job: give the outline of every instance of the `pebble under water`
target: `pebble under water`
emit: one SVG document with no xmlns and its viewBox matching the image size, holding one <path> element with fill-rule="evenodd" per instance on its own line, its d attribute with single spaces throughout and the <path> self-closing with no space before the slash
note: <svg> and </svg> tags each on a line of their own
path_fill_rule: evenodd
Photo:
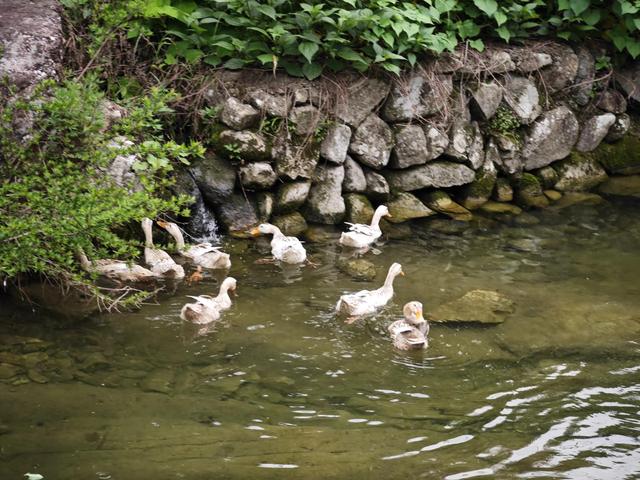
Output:
<svg viewBox="0 0 640 480">
<path fill-rule="evenodd" d="M 441 478 L 450 480 L 471 478 L 640 479 L 640 205 L 619 202 L 528 214 L 528 226 L 504 222 L 447 234 L 416 225 L 410 238 L 390 240 L 365 256 L 376 264 L 377 278 L 372 282 L 355 281 L 337 268 L 343 250 L 334 243 L 306 245 L 318 269 L 253 264 L 270 251 L 266 239 L 228 242 L 233 264 L 230 274 L 238 279 L 238 297 L 221 322 L 208 329 L 187 325 L 178 318 L 187 294 L 215 293 L 222 277 L 215 273 L 196 286 L 179 285 L 174 293 L 133 313 L 96 316 L 73 324 L 4 303 L 0 307 L 0 479 L 20 479 L 27 472 L 53 479 L 252 479 Z M 423 352 L 395 352 L 386 334 L 386 326 L 400 316 L 403 303 L 419 299 L 429 311 L 474 289 L 497 290 L 515 302 L 515 309 L 500 326 L 431 326 L 429 349 Z M 344 292 L 378 287 L 392 261 L 401 262 L 406 276 L 397 278 L 394 302 L 374 317 L 349 325 L 332 314 L 337 298 Z"/>
</svg>

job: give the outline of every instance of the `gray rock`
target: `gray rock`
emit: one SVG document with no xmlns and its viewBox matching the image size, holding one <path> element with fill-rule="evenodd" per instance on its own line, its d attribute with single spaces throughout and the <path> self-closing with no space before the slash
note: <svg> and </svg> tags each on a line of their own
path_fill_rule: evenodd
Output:
<svg viewBox="0 0 640 480">
<path fill-rule="evenodd" d="M 239 175 L 242 186 L 248 189 L 256 189 L 263 190 L 271 188 L 275 183 L 277 179 L 277 175 L 270 164 L 265 162 L 251 162 L 239 167 Z"/>
<path fill-rule="evenodd" d="M 389 184 L 384 176 L 374 171 L 368 169 L 364 171 L 367 185 L 365 192 L 367 196 L 376 202 L 383 203 L 388 200 L 390 192 Z"/>
<path fill-rule="evenodd" d="M 417 124 L 402 126 L 397 128 L 395 134 L 395 144 L 389 166 L 395 168 L 406 168 L 411 166 L 423 164 L 427 162 L 427 141 L 423 129 Z"/>
<path fill-rule="evenodd" d="M 344 165 L 345 171 L 345 176 L 342 188 L 344 192 L 351 192 L 360 193 L 365 191 L 367 187 L 367 182 L 363 168 L 354 160 L 349 156 L 347 155 Z"/>
<path fill-rule="evenodd" d="M 392 197 L 392 199 L 387 202 L 387 206 L 391 215 L 387 220 L 392 223 L 402 223 L 414 219 L 426 217 L 433 215 L 436 213 L 423 204 L 419 199 L 410 193 L 403 192 L 399 192 Z"/>
<path fill-rule="evenodd" d="M 393 133 L 391 129 L 384 121 L 374 114 L 370 114 L 356 129 L 349 147 L 349 152 L 356 157 L 359 162 L 374 169 L 380 169 L 386 166 L 389 162 L 391 151 L 394 145 Z"/>
<path fill-rule="evenodd" d="M 616 70 L 614 78 L 628 98 L 632 99 L 636 102 L 640 102 L 640 60 L 636 60 L 631 62 L 627 62 L 623 68 Z"/>
<path fill-rule="evenodd" d="M 570 47 L 566 45 L 557 43 L 550 43 L 541 50 L 552 57 L 553 63 L 540 71 L 541 76 L 546 88 L 549 93 L 554 93 L 571 85 L 574 81 L 578 72 L 579 61 L 578 57 Z"/>
<path fill-rule="evenodd" d="M 276 206 L 275 208 L 278 213 L 285 213 L 297 210 L 302 206 L 307 199 L 311 186 L 311 181 L 297 181 L 290 183 L 284 183 L 280 185 L 277 194 Z"/>
<path fill-rule="evenodd" d="M 294 107 L 289 114 L 289 120 L 294 125 L 295 133 L 301 136 L 309 136 L 313 135 L 321 119 L 320 112 L 314 105 L 306 105 L 304 106 Z"/>
<path fill-rule="evenodd" d="M 611 177 L 608 180 L 601 184 L 598 190 L 601 194 L 609 195 L 640 198 L 640 175 L 629 175 L 631 176 Z"/>
<path fill-rule="evenodd" d="M 493 193 L 492 198 L 498 202 L 511 202 L 513 199 L 514 192 L 508 180 L 504 178 L 497 178 Z"/>
<path fill-rule="evenodd" d="M 573 97 L 578 105 L 585 106 L 591 101 L 594 81 L 596 72 L 595 65 L 595 60 L 588 48 L 582 45 L 576 45 L 576 52 L 578 60 L 578 66 L 576 75 L 572 82 L 576 85 L 572 90 Z"/>
<path fill-rule="evenodd" d="M 514 60 L 516 66 L 516 70 L 522 73 L 528 73 L 536 71 L 552 63 L 553 61 L 552 57 L 548 54 L 534 51 L 528 48 L 521 48 L 523 49 L 518 49 L 511 52 L 512 59 Z"/>
<path fill-rule="evenodd" d="M 505 99 L 507 103 L 511 108 L 521 123 L 527 125 L 534 121 L 539 116 L 542 111 L 539 101 L 539 96 L 538 91 L 534 83 L 530 80 L 526 78 L 517 76 L 512 76 L 507 78 L 505 87 L 506 91 L 505 95 Z"/>
<path fill-rule="evenodd" d="M 101 103 L 101 110 L 104 117 L 105 124 L 102 130 L 103 132 L 111 129 L 111 127 L 123 119 L 128 114 L 127 110 L 114 102 L 104 99 Z"/>
<path fill-rule="evenodd" d="M 497 177 L 497 170 L 490 156 L 486 155 L 484 163 L 476 172 L 474 181 L 465 186 L 460 199 L 463 206 L 469 210 L 475 210 L 488 201 L 494 189 Z"/>
<path fill-rule="evenodd" d="M 563 105 L 542 115 L 539 119 L 535 121 L 525 139 L 522 155 L 525 169 L 530 170 L 548 165 L 554 161 L 564 158 L 569 155 L 578 138 L 579 130 L 578 122 L 572 111 Z"/>
<path fill-rule="evenodd" d="M 428 161 L 438 158 L 444 153 L 449 143 L 449 139 L 447 135 L 435 127 L 433 126 L 426 126 L 424 131 L 426 140 L 426 157 Z"/>
<path fill-rule="evenodd" d="M 537 177 L 541 184 L 544 189 L 548 189 L 552 188 L 558 180 L 558 176 L 556 171 L 552 166 L 548 166 L 531 172 Z"/>
<path fill-rule="evenodd" d="M 344 197 L 346 208 L 346 215 L 343 221 L 351 223 L 369 224 L 373 216 L 374 212 L 373 206 L 369 200 L 365 195 L 354 193 L 347 193 Z"/>
<path fill-rule="evenodd" d="M 256 195 L 256 202 L 257 210 L 259 221 L 263 223 L 268 222 L 272 215 L 274 211 L 275 205 L 275 200 L 274 195 L 270 192 L 258 192 Z"/>
<path fill-rule="evenodd" d="M 54 0 L 40 0 L 36 2 L 26 2 L 22 0 L 3 0 L 0 9 L 0 78 L 5 78 L 20 91 L 31 88 L 43 80 L 51 78 L 56 79 L 62 70 L 62 59 L 64 38 L 62 26 L 61 12 L 62 8 L 59 2 Z"/>
<path fill-rule="evenodd" d="M 238 157 L 248 161 L 260 161 L 269 159 L 269 150 L 267 144 L 262 136 L 258 133 L 250 131 L 245 131 L 225 130 L 220 133 L 219 140 L 222 147 L 222 151 L 230 158 Z"/>
<path fill-rule="evenodd" d="M 619 91 L 610 89 L 606 89 L 599 94 L 595 103 L 596 107 L 607 112 L 618 114 L 622 114 L 626 112 L 627 108 L 627 102 L 624 96 Z"/>
<path fill-rule="evenodd" d="M 236 172 L 232 165 L 226 160 L 221 158 L 209 151 L 204 158 L 193 161 L 189 169 L 190 172 L 205 200 L 212 205 L 222 201 L 233 193 L 236 177 Z"/>
<path fill-rule="evenodd" d="M 441 190 L 435 190 L 437 191 L 426 192 L 419 195 L 420 198 L 428 207 L 437 212 L 448 216 L 456 220 L 463 221 L 469 221 L 472 219 L 472 215 L 470 211 L 452 200 L 448 194 Z"/>
<path fill-rule="evenodd" d="M 214 205 L 214 209 L 221 224 L 227 232 L 236 237 L 249 237 L 248 230 L 258 223 L 258 213 L 253 196 L 235 193 L 225 199 L 225 201 Z"/>
<path fill-rule="evenodd" d="M 510 72 L 515 70 L 516 66 L 509 52 L 505 50 L 489 47 L 482 52 L 478 52 L 471 50 L 464 52 L 456 52 L 460 55 L 464 55 L 462 65 L 458 71 L 462 73 L 477 74 L 481 71 L 482 72 L 493 74 L 500 74 Z"/>
<path fill-rule="evenodd" d="M 365 281 L 371 281 L 375 279 L 376 273 L 375 265 L 368 260 L 361 258 L 342 258 L 337 261 L 337 266 L 340 271 L 350 276 L 356 280 Z"/>
<path fill-rule="evenodd" d="M 335 124 L 329 128 L 326 135 L 321 144 L 320 149 L 320 156 L 328 161 L 338 164 L 343 164 L 346 158 L 351 138 L 351 130 L 347 125 Z"/>
<path fill-rule="evenodd" d="M 272 223 L 281 230 L 284 235 L 297 237 L 307 230 L 308 226 L 306 221 L 302 215 L 298 212 L 292 212 L 286 214 L 274 216 L 271 223 Z"/>
<path fill-rule="evenodd" d="M 468 292 L 457 300 L 452 301 L 440 306 L 433 311 L 430 320 L 434 322 L 448 322 L 463 323 L 467 322 L 489 324 L 496 324 L 503 323 L 507 317 L 515 311 L 515 305 L 513 301 L 496 291 L 480 290 L 473 290 Z"/>
<path fill-rule="evenodd" d="M 260 118 L 260 112 L 251 106 L 243 103 L 234 97 L 230 97 L 223 103 L 220 115 L 220 120 L 229 127 L 235 130 L 243 130 L 257 125 Z"/>
<path fill-rule="evenodd" d="M 523 163 L 521 153 L 521 142 L 517 141 L 515 137 L 500 135 L 495 137 L 495 145 L 498 148 L 492 150 L 493 141 L 489 142 L 485 155 L 490 154 L 496 167 L 502 172 L 508 175 L 513 175 L 522 172 L 523 168 Z"/>
<path fill-rule="evenodd" d="M 404 170 L 392 171 L 385 171 L 384 174 L 391 188 L 404 191 L 410 191 L 428 187 L 444 188 L 449 187 L 467 184 L 473 181 L 475 177 L 475 172 L 467 166 L 457 163 L 450 162 L 434 161 L 421 166 L 413 167 Z"/>
<path fill-rule="evenodd" d="M 631 126 L 631 118 L 628 114 L 624 113 L 617 116 L 616 120 L 610 128 L 605 139 L 609 143 L 616 142 L 620 140 L 625 137 L 629 130 Z"/>
<path fill-rule="evenodd" d="M 247 93 L 247 98 L 251 105 L 257 109 L 264 112 L 269 116 L 286 118 L 288 114 L 290 106 L 290 100 L 287 96 L 273 95 L 262 90 L 255 90 Z"/>
<path fill-rule="evenodd" d="M 581 152 L 589 152 L 595 150 L 597 147 L 606 136 L 610 127 L 616 122 L 616 116 L 612 113 L 606 113 L 601 115 L 597 115 L 590 118 L 585 122 L 582 128 L 575 149 Z"/>
<path fill-rule="evenodd" d="M 472 122 L 468 123 L 459 121 L 453 124 L 450 134 L 451 140 L 445 152 L 446 155 L 454 159 L 468 163 L 471 167 L 475 169 L 479 168 L 484 159 L 483 150 L 483 137 L 477 122 Z"/>
<path fill-rule="evenodd" d="M 503 98 L 503 88 L 495 82 L 491 82 L 487 83 L 480 83 L 472 93 L 472 99 L 471 106 L 474 113 L 476 115 L 482 120 L 488 120 L 492 118 L 496 112 Z"/>
<path fill-rule="evenodd" d="M 203 241 L 213 241 L 217 240 L 217 223 L 213 211 L 205 204 L 203 196 L 194 179 L 188 170 L 182 170 L 177 173 L 176 177 L 176 181 L 172 189 L 177 193 L 192 196 L 194 201 L 190 206 L 190 210 L 191 214 L 187 220 L 186 228 L 189 233 L 196 238 Z M 231 189 L 233 189 L 233 184 L 231 184 Z"/>
<path fill-rule="evenodd" d="M 271 153 L 276 165 L 276 170 L 278 175 L 293 180 L 300 178 L 310 179 L 319 161 L 319 146 L 314 142 L 296 142 L 288 132 L 282 131 L 274 140 Z"/>
<path fill-rule="evenodd" d="M 414 119 L 431 115 L 439 111 L 444 105 L 452 89 L 451 77 L 442 75 L 433 77 L 431 84 L 424 74 L 417 72 L 402 81 L 397 81 L 393 86 L 390 94 L 382 110 L 382 118 L 390 122 L 408 122 Z"/>
<path fill-rule="evenodd" d="M 336 224 L 341 222 L 345 214 L 345 203 L 341 194 L 342 184 L 344 177 L 344 166 L 319 166 L 316 170 L 305 208 L 305 216 L 307 220 L 318 223 L 327 224 Z"/>
<path fill-rule="evenodd" d="M 564 192 L 566 191 L 582 191 L 589 190 L 607 180 L 608 177 L 604 169 L 594 160 L 588 157 L 577 154 L 572 154 L 571 158 L 565 159 L 553 165 L 558 175 L 558 180 L 553 188 Z"/>
<path fill-rule="evenodd" d="M 337 105 L 335 114 L 338 119 L 352 127 L 358 127 L 369 115 L 386 97 L 389 91 L 389 85 L 382 80 L 365 78 L 350 86 L 343 96 L 343 100 Z"/>
<path fill-rule="evenodd" d="M 548 198 L 544 195 L 541 184 L 533 174 L 529 173 L 524 173 L 518 180 L 515 197 L 518 205 L 528 208 L 544 208 L 548 206 L 549 202 Z"/>
</svg>

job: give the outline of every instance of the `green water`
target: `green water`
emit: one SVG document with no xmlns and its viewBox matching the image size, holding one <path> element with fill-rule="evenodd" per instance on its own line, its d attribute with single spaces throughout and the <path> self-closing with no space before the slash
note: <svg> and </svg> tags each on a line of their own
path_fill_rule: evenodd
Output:
<svg viewBox="0 0 640 480">
<path fill-rule="evenodd" d="M 214 293 L 221 278 L 212 275 L 196 286 L 180 285 L 174 294 L 131 314 L 101 315 L 75 325 L 4 305 L 0 314 L 0 371 L 6 378 L 0 384 L 0 479 L 17 479 L 27 472 L 42 474 L 47 479 L 284 479 L 507 478 L 640 479 L 640 205 L 609 204 L 536 214 L 541 223 L 522 227 L 508 223 L 447 235 L 415 226 L 412 238 L 389 241 L 365 257 L 377 264 L 378 278 L 373 282 L 357 282 L 335 268 L 342 249 L 332 244 L 306 244 L 318 269 L 253 264 L 269 250 L 266 242 L 240 241 L 228 246 L 233 251 L 231 275 L 238 279 L 238 298 L 219 324 L 207 331 L 182 323 L 178 316 L 186 294 Z M 497 290 L 515 301 L 516 309 L 500 326 L 455 328 L 432 324 L 429 350 L 417 353 L 395 352 L 385 333 L 386 324 L 397 318 L 404 301 L 421 300 L 427 311 L 477 288 Z M 407 276 L 397 278 L 394 303 L 369 321 L 348 325 L 332 314 L 337 298 L 344 292 L 379 286 L 391 262 L 400 261 Z"/>
</svg>

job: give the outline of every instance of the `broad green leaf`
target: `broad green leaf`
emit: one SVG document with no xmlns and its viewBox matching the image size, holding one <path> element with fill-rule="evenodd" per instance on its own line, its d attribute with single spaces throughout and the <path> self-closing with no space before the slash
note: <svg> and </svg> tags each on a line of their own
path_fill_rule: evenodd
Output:
<svg viewBox="0 0 640 480">
<path fill-rule="evenodd" d="M 264 15 L 274 20 L 276 19 L 277 13 L 276 15 L 276 11 L 272 6 L 263 4 L 258 6 L 257 5 L 257 10 Z"/>
<path fill-rule="evenodd" d="M 338 56 L 343 59 L 361 64 L 368 64 L 368 62 L 358 53 L 349 47 L 342 47 L 337 53 Z"/>
<path fill-rule="evenodd" d="M 321 75 L 323 69 L 322 66 L 316 63 L 307 63 L 302 66 L 302 71 L 305 77 L 309 80 L 313 80 Z"/>
<path fill-rule="evenodd" d="M 480 39 L 477 39 L 469 41 L 469 46 L 480 52 L 483 52 L 485 48 L 484 42 Z"/>
<path fill-rule="evenodd" d="M 589 9 L 581 15 L 582 20 L 588 25 L 595 26 L 601 19 L 601 11 L 598 9 Z"/>
<path fill-rule="evenodd" d="M 504 26 L 502 26 L 498 28 L 497 27 L 496 32 L 499 36 L 501 38 L 506 42 L 508 43 L 511 37 L 511 33 L 509 29 Z"/>
<path fill-rule="evenodd" d="M 507 16 L 503 11 L 499 10 L 494 14 L 494 18 L 498 26 L 500 26 L 506 22 L 507 20 Z"/>
<path fill-rule="evenodd" d="M 274 61 L 274 55 L 272 54 L 261 54 L 256 57 L 264 66 L 264 64 L 273 63 Z"/>
<path fill-rule="evenodd" d="M 238 58 L 232 58 L 225 62 L 223 66 L 226 68 L 233 70 L 242 68 L 246 65 L 246 61 L 243 60 Z"/>
<path fill-rule="evenodd" d="M 498 8 L 498 3 L 494 0 L 473 0 L 473 1 L 477 8 L 484 12 L 487 16 L 492 17 L 496 12 Z"/>
<path fill-rule="evenodd" d="M 590 0 L 571 0 L 570 3 L 571 9 L 574 13 L 576 16 L 580 16 L 580 14 L 584 12 L 588 8 L 590 4 Z"/>
<path fill-rule="evenodd" d="M 402 72 L 401 71 L 400 67 L 392 63 L 391 63 L 386 62 L 381 64 L 384 69 L 398 75 Z"/>
<path fill-rule="evenodd" d="M 300 43 L 298 48 L 300 52 L 306 59 L 308 63 L 311 63 L 314 56 L 319 49 L 318 45 L 315 43 L 309 41 Z"/>
<path fill-rule="evenodd" d="M 630 38 L 626 46 L 627 50 L 631 56 L 635 59 L 636 58 L 640 55 L 640 41 L 634 41 L 634 40 Z"/>
</svg>

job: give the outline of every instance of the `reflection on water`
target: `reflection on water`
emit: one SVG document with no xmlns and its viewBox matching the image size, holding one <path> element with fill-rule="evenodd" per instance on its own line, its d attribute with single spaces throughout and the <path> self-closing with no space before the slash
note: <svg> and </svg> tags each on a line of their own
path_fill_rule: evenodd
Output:
<svg viewBox="0 0 640 480">
<path fill-rule="evenodd" d="M 187 294 L 215 293 L 222 277 L 213 273 L 197 286 L 180 286 L 176 294 L 131 314 L 100 316 L 74 326 L 5 306 L 0 317 L 0 478 L 20 478 L 25 472 L 40 472 L 46 479 L 91 478 L 363 478 L 513 478 L 623 479 L 640 477 L 640 300 L 637 292 L 640 268 L 640 209 L 623 203 L 537 214 L 541 223 L 525 227 L 509 224 L 470 229 L 451 235 L 416 227 L 413 238 L 389 241 L 366 255 L 379 269 L 375 282 L 356 282 L 335 268 L 342 251 L 335 245 L 307 244 L 318 269 L 253 264 L 269 244 L 236 242 L 232 275 L 238 279 L 238 298 L 219 324 L 208 327 L 185 325 L 178 314 Z M 385 327 L 401 315 L 401 304 L 417 298 L 428 310 L 477 288 L 500 291 L 514 301 L 517 309 L 502 325 L 488 328 L 432 326 L 430 348 L 424 352 L 394 352 Z M 406 276 L 397 279 L 394 303 L 369 320 L 347 326 L 332 313 L 341 293 L 380 286 L 392 261 L 402 262 Z"/>
</svg>

